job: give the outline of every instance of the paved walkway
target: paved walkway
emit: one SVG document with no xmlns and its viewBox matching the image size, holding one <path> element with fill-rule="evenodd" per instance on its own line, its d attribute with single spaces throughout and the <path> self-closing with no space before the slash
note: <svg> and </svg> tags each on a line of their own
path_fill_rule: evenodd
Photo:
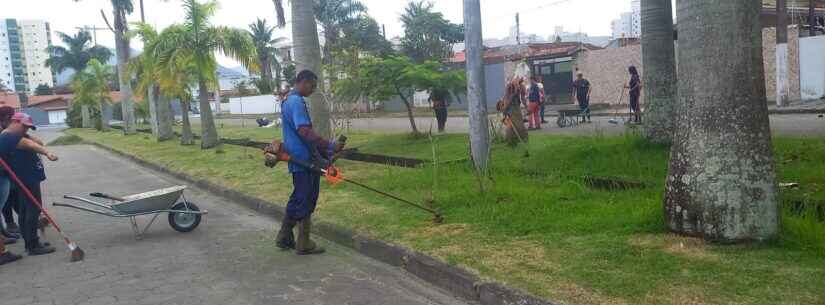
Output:
<svg viewBox="0 0 825 305">
<path fill-rule="evenodd" d="M 54 231 L 48 228 L 46 240 L 57 246 L 58 252 L 47 256 L 26 257 L 21 261 L 0 267 L 0 305 L 68 304 L 157 304 L 230 305 L 253 304 L 364 304 L 464 304 L 458 300 L 396 269 L 359 255 L 350 250 L 324 241 L 319 242 L 329 250 L 323 256 L 299 257 L 274 247 L 273 236 L 278 223 L 198 189 L 188 189 L 187 198 L 210 212 L 196 231 L 186 234 L 178 233 L 170 228 L 164 214 L 159 218 L 143 240 L 134 240 L 128 220 L 102 217 L 62 208 L 51 207 L 58 220 L 86 252 L 86 260 L 69 264 L 67 251 Z M 123 159 L 89 146 L 54 147 L 61 161 L 47 165 L 48 182 L 45 186 L 46 200 L 49 204 L 66 194 L 80 195 L 95 191 L 123 194 L 135 193 L 182 183 L 134 165 Z M 22 253 L 22 244 L 10 246 L 15 253 Z M 41 134 L 48 139 L 55 134 Z"/>
</svg>

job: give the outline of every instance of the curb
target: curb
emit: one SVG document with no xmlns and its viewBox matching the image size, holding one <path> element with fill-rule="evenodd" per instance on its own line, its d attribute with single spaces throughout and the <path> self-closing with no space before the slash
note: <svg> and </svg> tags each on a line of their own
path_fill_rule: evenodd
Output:
<svg viewBox="0 0 825 305">
<path fill-rule="evenodd" d="M 398 267 L 432 285 L 447 291 L 465 300 L 486 305 L 554 305 L 560 303 L 542 299 L 520 290 L 508 287 L 500 283 L 485 281 L 469 271 L 462 268 L 450 265 L 434 257 L 383 241 L 359 235 L 349 229 L 329 223 L 318 221 L 315 225 L 315 234 L 335 243 L 353 249 L 358 253 L 394 267 Z M 262 215 L 280 220 L 285 215 L 285 208 L 278 205 L 217 184 L 182 173 L 173 171 L 162 165 L 151 162 L 102 144 L 83 140 L 84 143 L 97 147 L 129 160 L 139 165 L 189 183 L 197 187 L 240 204 Z"/>
</svg>

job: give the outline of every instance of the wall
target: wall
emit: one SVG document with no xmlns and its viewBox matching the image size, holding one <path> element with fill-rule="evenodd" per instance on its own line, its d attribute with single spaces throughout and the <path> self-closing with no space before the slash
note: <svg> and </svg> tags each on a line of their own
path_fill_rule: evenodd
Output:
<svg viewBox="0 0 825 305">
<path fill-rule="evenodd" d="M 280 113 L 280 104 L 273 95 L 262 95 L 260 96 L 254 96 L 239 98 L 230 98 L 229 107 L 230 114 L 265 114 Z"/>
<path fill-rule="evenodd" d="M 585 74 L 585 78 L 589 79 L 593 86 L 591 98 L 591 103 L 607 103 L 616 104 L 622 86 L 628 79 L 627 67 L 635 64 L 640 73 L 644 73 L 641 61 L 641 45 L 626 46 L 628 47 L 606 49 L 582 53 L 577 60 L 577 66 Z M 775 28 L 763 29 L 763 50 L 767 99 L 773 104 L 776 99 L 776 81 Z M 789 57 L 790 97 L 791 101 L 797 101 L 801 99 L 800 88 L 800 63 L 799 32 L 797 28 L 791 27 L 788 34 L 789 38 Z M 810 56 L 822 56 L 821 46 L 818 53 Z M 626 96 L 623 103 L 627 103 Z"/>
<path fill-rule="evenodd" d="M 776 98 L 776 28 L 765 28 L 763 31 L 763 51 L 767 99 L 772 102 L 769 104 L 775 104 Z M 801 99 L 800 91 L 799 30 L 795 27 L 788 27 L 788 51 L 789 81 L 790 86 L 789 91 L 789 97 L 790 101 L 797 101 Z"/>
<path fill-rule="evenodd" d="M 607 49 L 584 52 L 580 54 L 576 62 L 578 68 L 591 83 L 592 87 L 591 102 L 597 104 L 604 103 L 617 104 L 619 95 L 624 85 L 629 79 L 627 68 L 632 65 L 636 66 L 640 73 L 644 73 L 641 62 L 641 45 L 632 45 L 627 47 Z M 628 103 L 626 99 L 621 103 Z"/>
<path fill-rule="evenodd" d="M 801 98 L 804 100 L 809 100 L 825 98 L 825 36 L 816 36 L 814 37 L 807 37 L 800 39 L 800 52 Z"/>
<path fill-rule="evenodd" d="M 49 120 L 49 116 L 47 112 L 38 108 L 34 107 L 23 108 L 22 111 L 32 117 L 33 122 L 37 126 L 46 125 L 50 124 Z"/>
</svg>

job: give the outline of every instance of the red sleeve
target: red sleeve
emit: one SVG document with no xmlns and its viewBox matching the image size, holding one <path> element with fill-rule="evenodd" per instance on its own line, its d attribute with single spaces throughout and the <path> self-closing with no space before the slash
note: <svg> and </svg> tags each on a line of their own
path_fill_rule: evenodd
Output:
<svg viewBox="0 0 825 305">
<path fill-rule="evenodd" d="M 305 143 L 308 143 L 315 146 L 322 155 L 326 155 L 331 145 L 330 141 L 325 139 L 313 131 L 311 125 L 303 125 L 298 128 L 298 133 Z"/>
</svg>

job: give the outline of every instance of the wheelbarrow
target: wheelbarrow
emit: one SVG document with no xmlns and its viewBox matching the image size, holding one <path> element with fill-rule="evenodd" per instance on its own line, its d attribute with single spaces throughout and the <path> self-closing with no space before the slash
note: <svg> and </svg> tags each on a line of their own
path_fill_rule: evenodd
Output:
<svg viewBox="0 0 825 305">
<path fill-rule="evenodd" d="M 184 233 L 190 232 L 197 228 L 201 221 L 202 215 L 208 214 L 207 210 L 202 211 L 192 202 L 187 201 L 183 193 L 186 188 L 185 186 L 175 186 L 122 197 L 99 193 L 92 193 L 88 196 L 99 198 L 108 199 L 110 203 L 103 203 L 80 197 L 67 195 L 63 198 L 81 202 L 89 206 L 81 206 L 55 202 L 52 206 L 71 208 L 109 217 L 122 218 L 129 218 L 136 239 L 142 239 L 146 232 L 160 214 L 168 212 L 168 222 L 174 230 Z M 138 224 L 136 216 L 153 215 L 150 221 L 141 229 Z"/>
</svg>

